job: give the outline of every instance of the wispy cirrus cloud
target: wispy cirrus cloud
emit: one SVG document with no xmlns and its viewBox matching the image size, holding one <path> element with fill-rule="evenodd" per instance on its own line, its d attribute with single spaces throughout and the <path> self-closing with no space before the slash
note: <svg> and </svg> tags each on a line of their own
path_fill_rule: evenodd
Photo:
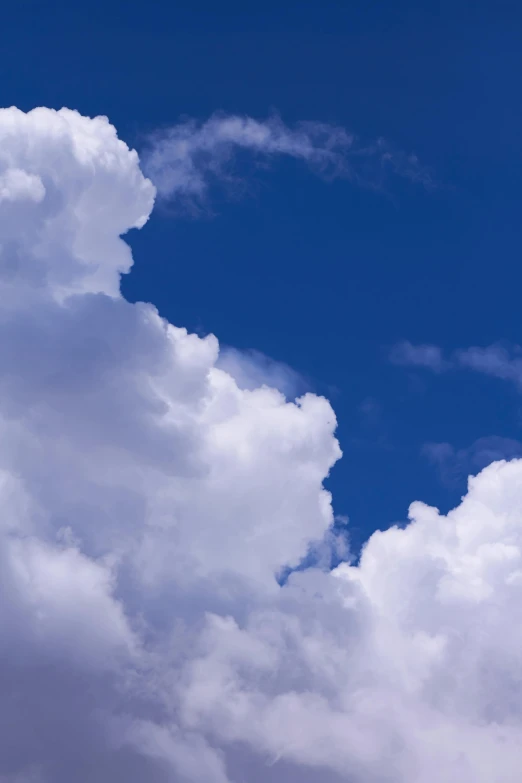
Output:
<svg viewBox="0 0 522 783">
<path fill-rule="evenodd" d="M 393 346 L 389 353 L 389 361 L 395 365 L 423 368 L 438 373 L 452 369 L 464 369 L 510 381 L 522 390 L 522 348 L 517 345 L 507 347 L 499 343 L 486 346 L 473 346 L 463 349 L 454 350 L 447 358 L 439 346 L 432 344 L 415 344 L 409 341 L 403 341 Z"/>
<path fill-rule="evenodd" d="M 442 482 L 450 487 L 454 487 L 461 483 L 471 474 L 477 473 L 493 462 L 501 460 L 509 460 L 522 457 L 522 443 L 515 439 L 498 436 L 486 436 L 478 439 L 469 446 L 461 448 L 456 448 L 448 442 L 433 442 L 427 443 L 422 447 L 421 452 L 438 470 Z"/>
<path fill-rule="evenodd" d="M 233 188 L 240 186 L 244 179 L 238 163 L 242 153 L 248 153 L 251 160 L 264 163 L 277 156 L 285 156 L 302 161 L 316 174 L 327 179 L 343 178 L 352 179 L 366 186 L 381 186 L 387 174 L 399 176 L 428 187 L 433 185 L 432 176 L 414 154 L 408 154 L 395 149 L 382 138 L 366 144 L 344 128 L 326 123 L 310 121 L 287 125 L 276 114 L 262 121 L 246 116 L 216 113 L 204 122 L 189 119 L 151 134 L 142 155 L 144 169 L 155 185 L 161 198 L 196 211 L 206 203 L 211 189 L 217 185 Z"/>
</svg>

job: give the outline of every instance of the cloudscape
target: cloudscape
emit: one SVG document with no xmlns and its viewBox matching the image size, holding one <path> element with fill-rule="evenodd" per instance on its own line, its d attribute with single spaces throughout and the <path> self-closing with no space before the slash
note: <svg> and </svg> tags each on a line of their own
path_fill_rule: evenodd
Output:
<svg viewBox="0 0 522 783">
<path fill-rule="evenodd" d="M 521 4 L 458 0 L 316 0 L 248 2 L 199 0 L 15 0 L 2 4 L 0 47 L 0 783 L 522 783 L 522 395 L 520 152 Z"/>
<path fill-rule="evenodd" d="M 241 783 L 245 781 L 381 783 L 487 783 L 517 781 L 521 766 L 522 460 L 495 461 L 471 479 L 460 503 L 446 515 L 413 497 L 408 522 L 371 533 L 359 556 L 339 540 L 334 498 L 323 484 L 341 455 L 333 409 L 325 397 L 299 388 L 302 380 L 285 366 L 228 347 L 221 358 L 217 337 L 197 335 L 162 318 L 153 304 L 126 301 L 119 284 L 134 262 L 124 234 L 134 228 L 145 232 L 158 190 L 142 170 L 140 160 L 104 117 L 89 118 L 71 110 L 7 108 L 0 112 L 0 395 L 2 526 L 1 530 L 0 775 L 4 783 L 135 782 Z M 211 179 L 226 179 L 235 153 L 296 157 L 322 175 L 352 172 L 353 141 L 347 133 L 320 123 L 290 128 L 279 120 L 257 121 L 221 114 L 200 125 L 186 121 L 150 140 L 143 167 L 168 201 L 180 196 L 200 205 Z M 438 347 L 404 342 L 392 354 L 394 361 L 442 372 L 447 363 Z M 469 351 L 459 360 L 481 372 L 517 380 L 518 358 Z M 426 187 L 417 160 L 409 157 L 390 172 L 406 177 L 411 187 Z M 364 152 L 380 168 L 381 145 Z"/>
</svg>

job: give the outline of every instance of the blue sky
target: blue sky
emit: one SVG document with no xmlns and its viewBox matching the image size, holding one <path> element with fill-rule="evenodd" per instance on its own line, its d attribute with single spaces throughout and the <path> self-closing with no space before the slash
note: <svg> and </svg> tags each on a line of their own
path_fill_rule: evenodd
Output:
<svg viewBox="0 0 522 783">
<path fill-rule="evenodd" d="M 156 211 L 146 229 L 130 237 L 136 266 L 123 287 L 128 298 L 153 301 L 170 321 L 201 333 L 215 332 L 224 344 L 259 351 L 298 370 L 313 389 L 330 397 L 337 414 L 344 457 L 330 478 L 336 513 L 349 516 L 356 546 L 374 529 L 405 518 L 408 503 L 417 498 L 447 509 L 462 495 L 475 441 L 496 436 L 496 453 L 515 448 L 497 440 L 522 438 L 517 386 L 484 374 L 455 369 L 442 373 L 389 362 L 390 347 L 403 340 L 440 346 L 446 356 L 470 346 L 519 343 L 519 179 L 521 168 L 522 9 L 514 3 L 468 2 L 306 2 L 281 4 L 128 2 L 51 3 L 17 1 L 3 7 L 0 58 L 3 105 L 69 107 L 90 115 L 107 114 L 122 138 L 139 149 L 150 131 L 176 122 L 183 114 L 203 120 L 217 110 L 264 118 L 275 109 L 289 125 L 305 118 L 344 126 L 367 142 L 382 136 L 404 153 L 414 152 L 433 175 L 433 189 L 391 176 L 379 192 L 342 179 L 327 184 L 291 161 L 274 161 L 268 171 L 254 172 L 249 193 L 235 201 L 218 194 L 212 205 L 214 214 L 197 219 L 179 218 L 166 208 Z M 425 444 L 448 443 L 458 454 L 459 468 L 439 470 Z"/>
</svg>

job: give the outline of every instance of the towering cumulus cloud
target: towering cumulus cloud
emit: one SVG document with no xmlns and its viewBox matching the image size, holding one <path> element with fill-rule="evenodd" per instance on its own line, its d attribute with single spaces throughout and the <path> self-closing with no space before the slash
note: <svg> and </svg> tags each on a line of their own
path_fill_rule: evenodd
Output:
<svg viewBox="0 0 522 783">
<path fill-rule="evenodd" d="M 522 763 L 521 726 L 522 600 L 522 463 L 495 463 L 473 480 L 461 505 L 446 517 L 419 503 L 412 505 L 410 526 L 372 535 L 357 567 L 344 564 L 332 572 L 311 569 L 294 573 L 283 587 L 276 580 L 281 570 L 298 564 L 311 546 L 331 537 L 332 507 L 322 482 L 339 456 L 333 411 L 325 400 L 309 394 L 291 404 L 277 390 L 242 388 L 217 363 L 219 346 L 214 336 L 201 339 L 163 321 L 152 305 L 127 303 L 119 293 L 119 275 L 130 270 L 132 254 L 120 235 L 145 223 L 154 201 L 154 187 L 141 174 L 137 155 L 128 149 L 105 119 L 86 119 L 69 110 L 0 111 L 0 487 L 2 506 L 0 545 L 0 780 L 4 783 L 142 783 L 208 783 L 348 781 L 352 783 L 505 783 L 518 780 Z"/>
</svg>

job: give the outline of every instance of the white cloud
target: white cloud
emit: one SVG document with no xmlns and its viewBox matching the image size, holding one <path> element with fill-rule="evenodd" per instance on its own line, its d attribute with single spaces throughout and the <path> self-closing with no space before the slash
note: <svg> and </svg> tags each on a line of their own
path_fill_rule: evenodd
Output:
<svg viewBox="0 0 522 783">
<path fill-rule="evenodd" d="M 45 188 L 39 176 L 32 175 L 23 170 L 15 168 L 11 168 L 5 170 L 0 179 L 0 202 L 5 201 L 29 200 L 30 201 L 41 202 L 45 195 Z"/>
<path fill-rule="evenodd" d="M 429 344 L 423 344 L 415 345 L 408 341 L 404 341 L 394 345 L 390 352 L 390 361 L 397 365 L 422 367 L 437 372 L 445 371 L 450 365 L 444 358 L 441 350 L 438 346 Z"/>
<path fill-rule="evenodd" d="M 484 347 L 471 347 L 457 352 L 456 358 L 460 365 L 466 368 L 502 379 L 511 381 L 522 388 L 522 361 L 520 348 L 515 345 L 514 356 L 503 346 L 497 344 Z"/>
<path fill-rule="evenodd" d="M 274 578 L 283 567 L 297 565 L 310 548 L 330 539 L 333 514 L 322 480 L 341 453 L 334 437 L 335 417 L 327 401 L 309 394 L 292 404 L 277 390 L 243 388 L 217 363 L 219 346 L 214 336 L 201 339 L 163 321 L 151 305 L 125 303 L 118 291 L 118 277 L 133 261 L 119 235 L 145 222 L 155 193 L 130 152 L 105 120 L 41 109 L 26 115 L 13 109 L 0 113 L 0 178 L 14 168 L 42 182 L 41 201 L 26 195 L 0 204 L 0 488 L 1 504 L 0 779 L 2 783 L 96 781 L 225 783 L 231 781 L 390 783 L 502 783 L 519 780 L 521 708 L 522 462 L 496 463 L 472 480 L 463 503 L 446 517 L 419 503 L 412 505 L 410 526 L 373 534 L 358 565 L 294 573 L 283 588 Z"/>
<path fill-rule="evenodd" d="M 144 167 L 162 197 L 182 204 L 192 210 L 197 210 L 205 202 L 210 188 L 217 183 L 239 188 L 243 182 L 234 165 L 242 151 L 247 151 L 254 160 L 266 160 L 279 154 L 303 161 L 319 175 L 328 178 L 352 178 L 365 185 L 380 186 L 386 170 L 426 186 L 432 185 L 431 177 L 414 155 L 407 155 L 394 149 L 382 139 L 372 144 L 363 145 L 343 128 L 319 122 L 301 122 L 293 127 L 286 126 L 277 115 L 261 121 L 245 116 L 215 114 L 202 124 L 190 119 L 152 135 L 144 155 Z"/>
<path fill-rule="evenodd" d="M 522 349 L 518 346 L 513 346 L 509 349 L 499 344 L 494 344 L 487 346 L 474 346 L 454 351 L 450 358 L 445 358 L 440 347 L 432 344 L 414 344 L 409 341 L 403 341 L 392 347 L 389 356 L 391 362 L 398 365 L 421 367 L 436 372 L 440 372 L 457 368 L 470 370 L 513 382 L 517 387 L 522 388 Z"/>
</svg>

